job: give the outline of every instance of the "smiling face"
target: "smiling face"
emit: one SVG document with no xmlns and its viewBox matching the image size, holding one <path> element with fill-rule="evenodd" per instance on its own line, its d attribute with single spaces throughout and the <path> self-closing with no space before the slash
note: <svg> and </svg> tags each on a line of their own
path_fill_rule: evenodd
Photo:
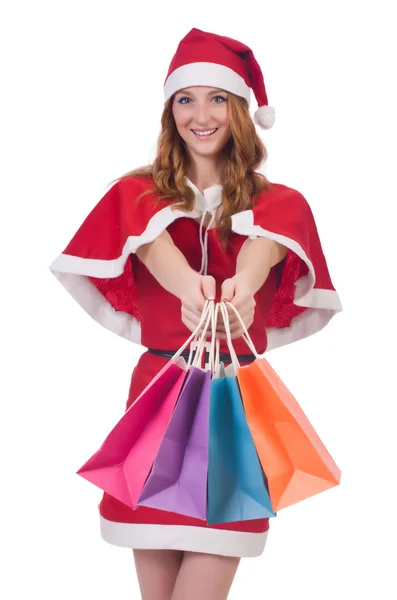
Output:
<svg viewBox="0 0 397 600">
<path fill-rule="evenodd" d="M 231 136 L 230 121 L 228 113 L 228 93 L 218 88 L 199 86 L 193 86 L 178 91 L 175 95 L 172 108 L 173 114 L 178 132 L 185 142 L 190 153 L 194 158 L 200 156 L 215 156 L 219 153 Z"/>
</svg>

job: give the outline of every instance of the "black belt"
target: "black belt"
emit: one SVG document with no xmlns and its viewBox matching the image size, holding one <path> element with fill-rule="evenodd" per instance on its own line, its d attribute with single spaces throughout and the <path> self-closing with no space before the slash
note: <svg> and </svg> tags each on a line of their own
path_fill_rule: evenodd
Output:
<svg viewBox="0 0 397 600">
<path fill-rule="evenodd" d="M 156 349 L 149 348 L 146 350 L 156 355 L 164 357 L 170 359 L 175 355 L 177 351 L 168 351 Z M 245 362 L 248 363 L 252 362 L 256 359 L 255 355 L 251 354 L 247 354 L 243 355 L 237 355 L 238 361 L 241 363 Z M 226 353 L 219 353 L 219 361 L 226 363 L 230 363 L 232 362 L 230 354 Z M 188 359 L 190 354 L 190 350 L 184 350 L 181 354 L 182 358 Z M 209 353 L 206 350 L 205 355 L 207 361 Z M 194 359 L 195 354 L 195 350 L 192 355 Z"/>
</svg>

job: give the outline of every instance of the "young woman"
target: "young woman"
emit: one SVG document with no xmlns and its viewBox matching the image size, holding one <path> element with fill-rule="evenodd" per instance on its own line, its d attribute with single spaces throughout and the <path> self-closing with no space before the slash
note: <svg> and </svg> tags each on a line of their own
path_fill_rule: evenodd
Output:
<svg viewBox="0 0 397 600">
<path fill-rule="evenodd" d="M 275 111 L 269 107 L 261 70 L 250 48 L 235 40 L 193 28 L 178 46 L 165 81 L 165 102 L 157 151 L 153 164 L 127 173 L 111 185 L 64 250 L 50 267 L 56 277 L 94 319 L 115 333 L 147 348 L 132 373 L 127 408 L 196 328 L 206 299 L 229 300 L 237 308 L 259 353 L 304 338 L 322 329 L 341 308 L 339 297 L 332 284 L 310 207 L 301 193 L 285 185 L 273 183 L 257 171 L 267 156 L 249 112 L 251 89 L 259 105 L 254 120 L 264 129 L 272 127 Z M 105 492 L 99 506 L 102 538 L 111 544 L 132 548 L 143 600 L 225 600 L 241 558 L 262 554 L 269 530 L 269 518 L 211 526 L 201 520 L 144 507 L 133 510 Z M 230 329 L 241 365 L 254 360 L 242 338 L 242 327 L 230 308 Z M 230 364 L 223 323 L 216 326 L 223 363 Z"/>
</svg>

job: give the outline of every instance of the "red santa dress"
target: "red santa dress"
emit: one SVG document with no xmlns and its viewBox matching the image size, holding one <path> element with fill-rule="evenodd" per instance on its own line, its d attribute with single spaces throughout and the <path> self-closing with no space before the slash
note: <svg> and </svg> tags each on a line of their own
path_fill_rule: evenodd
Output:
<svg viewBox="0 0 397 600">
<path fill-rule="evenodd" d="M 65 249 L 50 266 L 52 273 L 93 319 L 111 331 L 146 348 L 177 351 L 191 334 L 181 320 L 181 304 L 178 298 L 165 290 L 138 259 L 135 252 L 140 246 L 154 240 L 166 229 L 193 269 L 214 276 L 219 302 L 222 282 L 235 274 L 237 255 L 247 236 L 264 236 L 278 241 L 289 248 L 286 258 L 272 269 L 265 283 L 257 292 L 255 316 L 249 332 L 259 353 L 299 340 L 321 330 L 342 307 L 337 293 L 331 281 L 312 212 L 307 201 L 300 192 L 282 184 L 272 183 L 270 189 L 262 192 L 255 198 L 253 208 L 233 215 L 231 245 L 226 253 L 222 250 L 218 229 L 210 225 L 204 234 L 197 219 L 213 213 L 221 203 L 222 185 L 214 185 L 201 193 L 187 177 L 186 182 L 195 192 L 195 209 L 189 213 L 171 209 L 171 202 L 162 200 L 157 206 L 153 199 L 158 195 L 154 192 L 143 197 L 137 205 L 135 199 L 144 191 L 155 188 L 151 178 L 128 177 L 113 184 L 86 218 Z M 174 549 L 243 557 L 260 555 L 263 551 L 269 531 L 269 518 L 209 526 L 205 521 L 146 507 L 131 508 L 104 492 L 99 507 L 101 535 L 108 543 L 131 548 Z M 126 409 L 131 404 L 167 361 L 164 357 L 146 351 L 141 356 L 132 374 Z M 233 340 L 236 352 L 241 355 L 249 353 L 243 338 Z M 226 343 L 222 340 L 219 351 L 229 353 Z"/>
</svg>

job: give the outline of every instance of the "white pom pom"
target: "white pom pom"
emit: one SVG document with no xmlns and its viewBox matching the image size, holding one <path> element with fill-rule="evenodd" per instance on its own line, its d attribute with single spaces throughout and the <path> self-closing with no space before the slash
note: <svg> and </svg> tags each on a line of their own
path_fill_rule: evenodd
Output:
<svg viewBox="0 0 397 600">
<path fill-rule="evenodd" d="M 273 125 L 275 121 L 275 111 L 274 107 L 266 106 L 266 105 L 257 109 L 257 110 L 254 114 L 254 121 L 257 125 L 263 129 L 270 129 Z"/>
</svg>

